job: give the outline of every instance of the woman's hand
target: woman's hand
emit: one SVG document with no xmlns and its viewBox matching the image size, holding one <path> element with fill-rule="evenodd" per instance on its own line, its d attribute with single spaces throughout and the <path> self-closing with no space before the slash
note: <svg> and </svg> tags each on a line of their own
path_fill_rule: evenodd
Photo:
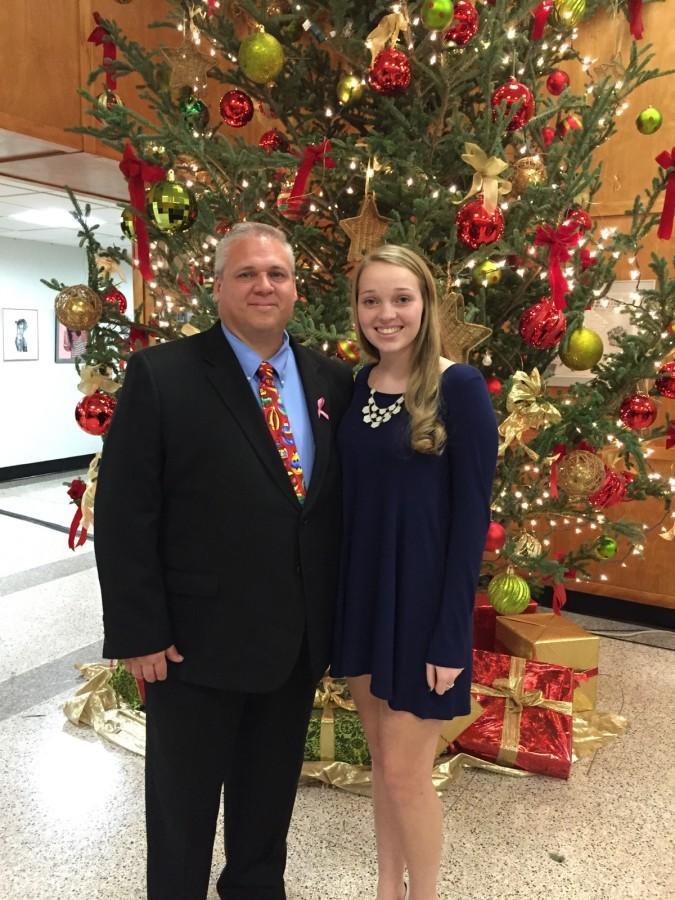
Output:
<svg viewBox="0 0 675 900">
<path fill-rule="evenodd" d="M 426 663 L 426 672 L 427 682 L 430 691 L 435 691 L 438 695 L 442 695 L 448 690 L 452 688 L 457 677 L 463 672 L 463 668 L 448 668 Z"/>
</svg>

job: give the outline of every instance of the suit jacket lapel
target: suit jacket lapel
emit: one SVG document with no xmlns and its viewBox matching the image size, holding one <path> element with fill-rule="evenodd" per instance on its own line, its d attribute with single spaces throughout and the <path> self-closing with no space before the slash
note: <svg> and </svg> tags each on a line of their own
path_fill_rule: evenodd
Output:
<svg viewBox="0 0 675 900">
<path fill-rule="evenodd" d="M 296 359 L 302 382 L 315 445 L 315 455 L 312 474 L 305 501 L 305 508 L 310 507 L 319 493 L 323 477 L 324 477 L 330 456 L 332 440 L 332 429 L 329 421 L 323 416 L 319 416 L 319 400 L 328 398 L 328 386 L 319 369 L 318 359 L 309 350 L 291 339 L 291 346 Z M 326 414 L 331 414 L 328 406 Z"/>
<path fill-rule="evenodd" d="M 267 427 L 256 399 L 236 357 L 223 333 L 219 321 L 210 330 L 202 335 L 204 346 L 203 355 L 207 368 L 207 376 L 221 399 L 231 412 L 262 463 L 266 467 L 281 491 L 293 505 L 297 506 L 298 502 L 287 473 L 276 447 Z"/>
</svg>

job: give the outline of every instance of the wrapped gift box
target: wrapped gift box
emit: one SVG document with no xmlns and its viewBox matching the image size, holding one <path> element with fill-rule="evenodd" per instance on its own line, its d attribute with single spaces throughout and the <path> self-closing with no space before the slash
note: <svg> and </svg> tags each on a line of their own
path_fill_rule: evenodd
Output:
<svg viewBox="0 0 675 900">
<path fill-rule="evenodd" d="M 477 593 L 475 599 L 473 618 L 473 649 L 477 649 L 491 651 L 495 651 L 495 637 L 497 613 L 494 607 L 490 603 L 486 593 Z M 537 612 L 538 604 L 532 599 L 523 614 L 530 614 Z"/>
<path fill-rule="evenodd" d="M 507 766 L 562 778 L 569 777 L 572 761 L 572 699 L 574 687 L 574 672 L 569 668 L 475 649 L 473 653 L 473 671 L 472 694 L 482 707 L 482 715 L 457 738 L 455 745 L 469 754 Z"/>
<path fill-rule="evenodd" d="M 524 658 L 571 667 L 575 674 L 574 711 L 587 711 L 595 708 L 597 701 L 598 660 L 599 656 L 599 637 L 590 634 L 580 626 L 565 617 L 551 613 L 541 613 L 535 616 L 525 615 L 498 617 L 496 627 L 496 649 Z"/>
</svg>

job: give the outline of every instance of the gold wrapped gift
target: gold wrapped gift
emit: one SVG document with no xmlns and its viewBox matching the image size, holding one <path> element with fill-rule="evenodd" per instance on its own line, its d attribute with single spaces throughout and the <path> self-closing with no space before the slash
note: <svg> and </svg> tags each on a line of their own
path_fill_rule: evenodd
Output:
<svg viewBox="0 0 675 900">
<path fill-rule="evenodd" d="M 573 668 L 575 675 L 575 685 L 573 708 L 575 712 L 595 709 L 597 701 L 597 690 L 599 647 L 599 637 L 592 635 L 568 618 L 552 613 L 498 616 L 496 627 L 496 646 L 515 656 Z"/>
</svg>

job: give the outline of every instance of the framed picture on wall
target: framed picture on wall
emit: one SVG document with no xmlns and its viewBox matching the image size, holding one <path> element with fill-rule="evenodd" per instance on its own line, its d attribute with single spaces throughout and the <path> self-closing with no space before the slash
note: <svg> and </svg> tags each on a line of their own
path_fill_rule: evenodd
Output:
<svg viewBox="0 0 675 900">
<path fill-rule="evenodd" d="M 38 311 L 33 309 L 2 308 L 3 361 L 21 361 L 38 360 L 39 356 L 38 333 Z"/>
<path fill-rule="evenodd" d="M 74 363 L 78 357 L 82 356 L 86 349 L 88 337 L 87 331 L 69 329 L 65 326 L 57 319 L 55 319 L 55 363 Z"/>
</svg>

